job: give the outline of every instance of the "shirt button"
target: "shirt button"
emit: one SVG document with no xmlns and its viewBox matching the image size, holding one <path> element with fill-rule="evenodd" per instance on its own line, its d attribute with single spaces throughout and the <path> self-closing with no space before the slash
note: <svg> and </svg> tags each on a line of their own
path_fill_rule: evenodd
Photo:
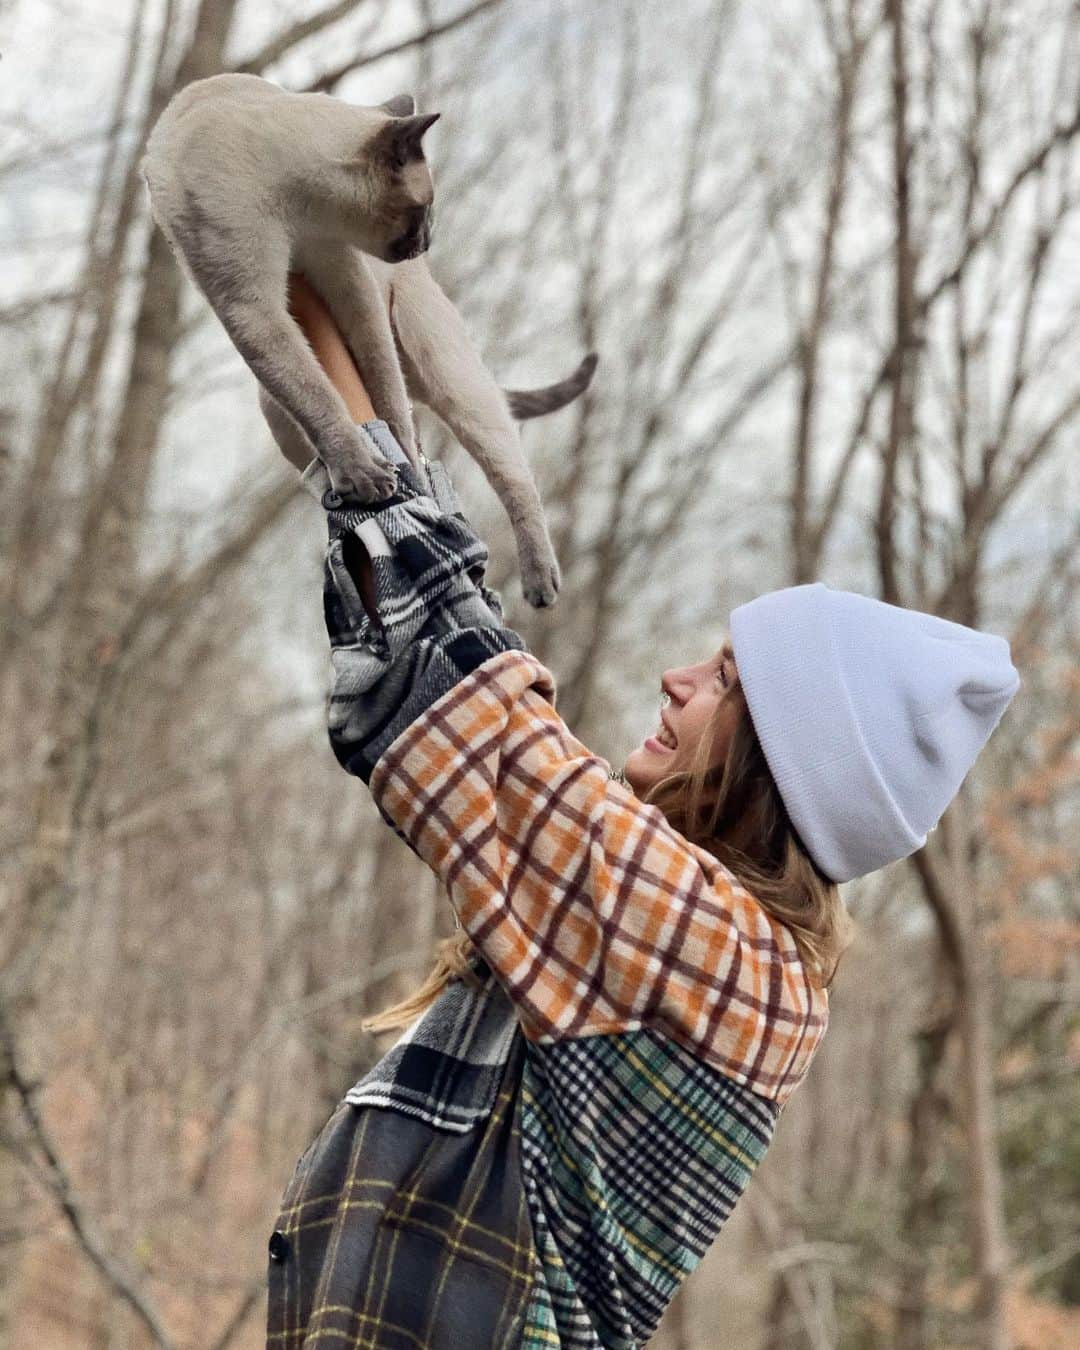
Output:
<svg viewBox="0 0 1080 1350">
<path fill-rule="evenodd" d="M 287 1258 L 289 1251 L 289 1243 L 282 1231 L 276 1230 L 271 1235 L 269 1241 L 269 1256 L 272 1261 L 283 1262 Z"/>
</svg>

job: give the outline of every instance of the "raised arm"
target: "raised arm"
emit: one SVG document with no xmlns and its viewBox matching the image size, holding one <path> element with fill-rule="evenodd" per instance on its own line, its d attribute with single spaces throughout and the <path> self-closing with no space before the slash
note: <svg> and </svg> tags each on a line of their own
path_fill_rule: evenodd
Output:
<svg viewBox="0 0 1080 1350">
<path fill-rule="evenodd" d="M 301 273 L 289 273 L 289 312 L 300 327 L 315 356 L 342 397 L 355 422 L 367 422 L 377 417 L 361 374 L 327 307 Z"/>
<path fill-rule="evenodd" d="M 302 274 L 293 272 L 288 275 L 289 312 L 302 331 L 314 355 L 345 402 L 350 414 L 356 422 L 363 423 L 376 420 L 376 414 L 362 377 L 344 340 L 327 307 Z M 377 624 L 370 559 L 363 545 L 357 544 L 357 579 L 361 597 L 369 615 Z"/>
<path fill-rule="evenodd" d="M 575 738 L 557 713 L 554 677 L 503 622 L 499 596 L 483 583 L 488 553 L 449 492 L 449 509 L 440 509 L 384 425 L 376 420 L 364 424 L 399 467 L 400 493 L 368 509 L 330 510 L 323 600 L 335 672 L 327 716 L 330 741 L 341 766 L 367 783 L 382 816 L 441 879 L 462 925 L 515 1003 L 528 1038 L 549 1041 L 655 1026 L 742 1084 L 782 1103 L 801 1080 L 827 1022 L 827 994 L 812 989 L 789 931 L 769 916 L 716 859 L 675 832 L 658 808 L 644 804 L 611 776 L 610 765 Z M 351 385 L 336 337 L 312 308 L 317 353 Z"/>
<path fill-rule="evenodd" d="M 414 469 L 385 422 L 376 417 L 359 369 L 324 303 L 300 274 L 290 274 L 290 309 L 318 360 L 381 455 L 397 465 L 398 492 L 368 507 L 326 507 L 328 538 L 324 575 L 324 606 L 334 674 L 328 710 L 328 734 L 336 756 L 346 770 L 367 782 L 380 752 L 443 693 L 492 654 L 526 647 L 522 637 L 503 623 L 500 597 L 483 582 L 489 553 L 465 517 L 443 466 L 426 460 L 421 470 Z M 304 474 L 305 480 L 321 467 L 316 460 Z"/>
</svg>

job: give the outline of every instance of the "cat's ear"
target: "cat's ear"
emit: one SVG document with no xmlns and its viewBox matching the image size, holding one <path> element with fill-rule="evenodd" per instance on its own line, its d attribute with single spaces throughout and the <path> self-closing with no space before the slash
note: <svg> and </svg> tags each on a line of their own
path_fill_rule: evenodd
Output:
<svg viewBox="0 0 1080 1350">
<path fill-rule="evenodd" d="M 402 169 L 411 160 L 422 156 L 421 139 L 427 130 L 442 114 L 435 113 L 396 118 L 387 123 L 380 135 L 381 148 L 391 168 Z"/>
<path fill-rule="evenodd" d="M 415 113 L 415 99 L 410 93 L 403 93 L 390 98 L 379 106 L 395 117 L 408 117 Z"/>
</svg>

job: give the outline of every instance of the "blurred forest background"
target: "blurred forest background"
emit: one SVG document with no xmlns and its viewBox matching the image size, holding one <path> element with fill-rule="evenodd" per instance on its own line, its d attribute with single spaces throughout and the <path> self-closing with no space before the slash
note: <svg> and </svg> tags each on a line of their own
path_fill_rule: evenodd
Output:
<svg viewBox="0 0 1080 1350">
<path fill-rule="evenodd" d="M 406 90 L 443 118 L 425 140 L 438 185 L 432 268 L 461 308 L 497 377 L 517 388 L 563 376 L 592 347 L 602 362 L 586 399 L 523 432 L 565 575 L 558 605 L 536 613 L 522 603 L 509 524 L 473 462 L 421 411 L 425 449 L 444 458 L 491 556 L 509 619 L 558 677 L 560 710 L 582 739 L 616 765 L 654 724 L 661 671 L 716 644 L 732 607 L 768 589 L 818 579 L 1005 635 L 1023 687 L 958 798 L 921 852 L 843 890 L 860 930 L 833 987 L 830 1035 L 760 1169 L 714 1247 L 680 1292 L 652 1345 L 664 1350 L 1076 1349 L 1080 1339 L 1080 892 L 1077 884 L 1077 565 L 1080 381 L 1080 27 L 1072 0 L 686 0 L 5 0 L 0 5 L 0 382 L 2 802 L 0 831 L 0 1346 L 249 1350 L 264 1343 L 266 1243 L 293 1165 L 347 1088 L 398 1034 L 375 1041 L 357 1022 L 419 982 L 453 917 L 429 878 L 331 756 L 322 720 L 329 661 L 320 601 L 324 524 L 260 421 L 252 377 L 153 229 L 138 165 L 148 130 L 171 94 L 192 79 L 231 69 L 369 104 Z"/>
</svg>

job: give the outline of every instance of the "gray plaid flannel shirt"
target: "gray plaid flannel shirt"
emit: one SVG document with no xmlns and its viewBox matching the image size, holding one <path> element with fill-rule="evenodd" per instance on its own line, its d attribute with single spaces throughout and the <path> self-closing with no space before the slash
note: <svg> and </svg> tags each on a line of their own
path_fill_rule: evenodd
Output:
<svg viewBox="0 0 1080 1350">
<path fill-rule="evenodd" d="M 328 735 L 336 756 L 344 769 L 368 783 L 378 760 L 395 738 L 443 694 L 491 656 L 509 649 L 528 650 L 522 637 L 503 623 L 500 597 L 484 581 L 489 552 L 466 518 L 443 465 L 424 459 L 425 482 L 413 467 L 384 421 L 372 420 L 357 427 L 398 470 L 398 491 L 385 501 L 362 507 L 345 507 L 335 502 L 324 465 L 316 459 L 302 474 L 303 487 L 326 507 L 329 536 L 324 573 L 324 610 L 331 647 L 333 685 L 328 711 Z M 371 559 L 376 602 L 383 627 L 371 623 L 353 578 L 359 554 L 358 541 L 362 541 Z"/>
</svg>

